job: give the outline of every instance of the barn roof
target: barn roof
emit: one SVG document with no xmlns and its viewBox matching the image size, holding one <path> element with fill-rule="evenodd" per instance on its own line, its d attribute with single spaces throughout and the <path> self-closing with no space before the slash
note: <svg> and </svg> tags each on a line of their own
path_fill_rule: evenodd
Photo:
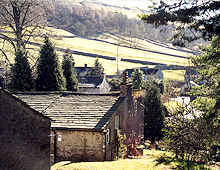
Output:
<svg viewBox="0 0 220 170">
<path fill-rule="evenodd" d="M 28 104 L 29 106 L 38 111 L 44 115 L 52 119 L 51 126 L 52 128 L 83 129 L 90 129 L 97 130 L 104 129 L 105 125 L 106 125 L 121 102 L 123 98 L 119 98 L 118 95 L 114 95 L 110 94 L 106 95 L 93 95 L 74 93 L 17 93 L 16 95 L 22 100 Z"/>
<path fill-rule="evenodd" d="M 18 97 L 7 90 L 1 87 L 0 88 L 0 94 L 1 96 L 1 93 L 5 93 L 3 94 L 9 96 L 9 97 L 14 99 L 16 101 L 21 104 L 25 107 L 31 110 L 33 111 L 30 113 L 35 113 L 33 114 L 40 116 L 42 118 L 46 119 L 51 120 L 50 118 L 44 115 L 31 107 L 26 103 Z"/>
</svg>

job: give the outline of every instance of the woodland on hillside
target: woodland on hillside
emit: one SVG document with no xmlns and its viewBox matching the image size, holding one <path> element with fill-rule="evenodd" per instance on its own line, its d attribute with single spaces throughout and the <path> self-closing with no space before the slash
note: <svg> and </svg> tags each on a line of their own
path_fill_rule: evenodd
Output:
<svg viewBox="0 0 220 170">
<path fill-rule="evenodd" d="M 47 16 L 49 24 L 54 27 L 66 30 L 74 34 L 85 37 L 89 36 L 93 36 L 103 32 L 109 32 L 122 34 L 130 37 L 145 38 L 157 40 L 163 42 L 170 42 L 169 40 L 172 35 L 173 26 L 166 27 L 164 26 L 158 28 L 154 28 L 151 24 L 146 24 L 139 19 L 129 18 L 125 15 L 119 12 L 110 11 L 103 8 L 97 9 L 84 5 L 78 6 L 80 5 L 70 5 L 63 3 L 56 2 L 53 7 L 51 11 Z"/>
<path fill-rule="evenodd" d="M 47 20 L 50 26 L 51 26 L 68 31 L 79 36 L 86 37 L 98 35 L 104 32 L 109 32 L 124 35 L 132 38 L 149 39 L 155 40 L 161 42 L 169 43 L 173 43 L 173 45 L 181 46 L 192 47 L 196 44 L 202 44 L 205 42 L 201 39 L 197 40 L 196 42 L 192 42 L 188 44 L 185 42 L 184 44 L 172 38 L 176 34 L 175 30 L 177 26 L 175 24 L 165 25 L 161 25 L 157 27 L 154 27 L 153 24 L 146 23 L 138 18 L 129 18 L 128 16 L 121 13 L 120 10 L 113 11 L 108 9 L 106 10 L 105 6 L 101 6 L 97 8 L 90 6 L 85 3 L 73 4 L 66 2 L 66 3 L 55 1 L 53 6 L 47 15 Z M 185 32 L 188 34 L 192 34 L 186 29 Z"/>
</svg>

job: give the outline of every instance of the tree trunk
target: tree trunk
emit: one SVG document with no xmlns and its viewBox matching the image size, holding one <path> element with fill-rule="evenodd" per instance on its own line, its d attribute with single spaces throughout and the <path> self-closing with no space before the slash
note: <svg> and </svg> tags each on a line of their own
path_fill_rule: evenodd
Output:
<svg viewBox="0 0 220 170">
<path fill-rule="evenodd" d="M 156 148 L 155 144 L 156 146 L 155 142 L 157 142 L 155 140 L 151 140 L 150 147 L 151 149 L 155 150 Z"/>
</svg>

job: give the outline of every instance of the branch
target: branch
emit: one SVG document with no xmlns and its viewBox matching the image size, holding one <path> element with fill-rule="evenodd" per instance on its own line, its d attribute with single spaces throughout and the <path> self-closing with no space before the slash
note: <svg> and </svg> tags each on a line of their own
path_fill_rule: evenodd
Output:
<svg viewBox="0 0 220 170">
<path fill-rule="evenodd" d="M 23 36 L 28 36 L 28 37 L 24 44 L 24 46 L 25 48 L 27 44 L 32 36 L 32 35 L 35 31 L 35 30 L 40 27 L 36 26 L 30 31 L 29 31 L 29 35 L 24 34 L 29 30 L 26 30 L 22 35 Z"/>
<path fill-rule="evenodd" d="M 21 27 L 22 29 L 24 25 L 24 23 L 25 23 L 28 11 L 28 9 L 27 9 L 22 20 Z M 29 8 L 29 7 L 28 6 L 28 8 Z"/>
<path fill-rule="evenodd" d="M 16 47 L 12 39 L 12 38 L 9 37 L 4 34 L 0 33 L 0 38 L 5 40 L 9 42 L 13 47 L 16 52 Z"/>
<path fill-rule="evenodd" d="M 7 63 L 11 64 L 8 58 L 6 53 L 4 52 L 5 51 L 0 48 L 0 50 L 5 57 L 5 59 L 9 62 Z"/>
</svg>

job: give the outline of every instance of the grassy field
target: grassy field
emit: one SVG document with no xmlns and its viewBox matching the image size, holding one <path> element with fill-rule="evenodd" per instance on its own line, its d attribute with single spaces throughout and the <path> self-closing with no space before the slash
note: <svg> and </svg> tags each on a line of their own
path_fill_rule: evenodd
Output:
<svg viewBox="0 0 220 170">
<path fill-rule="evenodd" d="M 134 63 L 122 61 L 118 61 L 118 66 L 121 71 L 127 68 L 143 67 L 146 66 L 151 68 L 158 64 L 174 65 L 183 66 L 188 66 L 190 54 L 182 51 L 178 51 L 173 48 L 168 48 L 163 45 L 159 45 L 142 40 L 138 39 L 134 40 L 137 46 L 145 50 L 129 48 L 122 45 L 124 44 L 128 44 L 130 40 L 129 37 L 120 37 L 108 34 L 104 34 L 95 38 L 99 40 L 82 38 L 74 35 L 66 31 L 58 29 L 51 28 L 47 28 L 47 31 L 42 31 L 52 36 L 51 40 L 57 48 L 68 49 L 80 52 L 91 54 L 96 54 L 104 56 L 117 57 L 117 55 L 119 59 L 129 59 L 141 61 L 145 61 L 154 63 L 153 65 L 151 64 Z M 85 63 L 89 66 L 93 66 L 95 60 L 94 56 L 93 58 L 85 55 L 73 54 L 73 57 L 77 66 L 83 66 Z M 100 58 L 100 62 L 101 62 L 105 70 L 105 74 L 115 74 L 117 70 L 117 65 L 116 60 L 109 60 Z M 183 81 L 184 71 L 164 71 L 164 75 L 165 79 L 169 79 L 174 80 Z M 30 60 L 31 63 L 35 63 L 39 54 L 39 46 L 29 45 L 27 46 L 30 50 L 30 54 L 33 56 Z M 30 41 L 35 43 L 42 44 L 43 40 L 44 39 L 37 37 L 30 39 Z M 14 55 L 9 53 L 11 53 L 10 47 L 6 46 L 5 48 L 9 54 L 9 58 L 12 64 L 14 60 Z M 58 51 L 59 60 L 62 61 L 63 52 Z M 2 57 L 0 53 L 0 60 L 4 60 L 3 55 Z M 0 41 L 0 47 L 2 47 L 2 41 Z M 122 46 L 118 46 L 119 41 Z M 162 53 L 170 54 L 172 55 L 166 55 Z M 183 57 L 177 57 L 181 55 Z M 7 33 L 8 35 L 11 33 Z M 171 56 L 176 55 L 178 56 Z"/>
<path fill-rule="evenodd" d="M 164 75 L 164 79 L 167 80 L 174 80 L 182 82 L 184 82 L 184 78 L 185 70 L 164 70 L 162 71 Z"/>
<path fill-rule="evenodd" d="M 51 168 L 51 170 L 171 170 L 175 169 L 184 170 L 190 169 L 188 170 L 219 170 L 220 166 L 216 164 L 217 165 L 209 165 L 209 166 L 192 162 L 188 162 L 188 166 L 186 162 L 186 161 L 175 159 L 173 157 L 170 153 L 162 151 L 154 150 L 144 150 L 144 155 L 145 156 L 134 159 L 121 159 L 116 161 L 94 162 L 90 162 L 72 163 L 69 161 L 65 161 L 54 164 Z"/>
<path fill-rule="evenodd" d="M 176 165 L 162 165 L 164 164 L 157 165 L 157 163 L 156 159 L 158 159 L 162 154 L 163 156 L 164 152 L 158 151 L 154 151 L 146 150 L 144 154 L 145 155 L 143 158 L 135 159 L 126 159 L 122 160 L 101 162 L 88 162 L 76 163 L 72 163 L 68 161 L 64 161 L 56 164 L 52 166 L 51 170 L 98 170 L 170 170 Z"/>
</svg>

